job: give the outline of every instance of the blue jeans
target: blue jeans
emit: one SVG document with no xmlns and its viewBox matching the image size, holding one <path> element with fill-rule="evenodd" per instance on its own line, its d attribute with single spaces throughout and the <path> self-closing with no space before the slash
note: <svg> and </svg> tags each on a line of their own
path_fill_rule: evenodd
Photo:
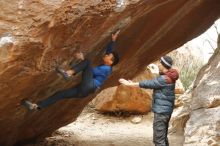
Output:
<svg viewBox="0 0 220 146">
<path fill-rule="evenodd" d="M 81 71 L 82 71 L 82 78 L 81 82 L 77 85 L 69 89 L 64 90 L 56 92 L 56 93 L 48 98 L 38 102 L 37 104 L 39 107 L 41 109 L 49 106 L 60 100 L 64 99 L 75 98 L 82 98 L 87 96 L 91 93 L 95 92 L 96 88 L 94 84 L 93 75 L 91 64 L 89 60 L 87 59 L 84 60 L 78 64 L 72 67 L 76 74 Z"/>
<path fill-rule="evenodd" d="M 154 113 L 153 131 L 153 141 L 155 145 L 156 146 L 169 146 L 169 143 L 167 135 L 168 135 L 168 129 L 169 123 L 171 116 L 172 115 L 166 114 L 162 114 Z"/>
</svg>

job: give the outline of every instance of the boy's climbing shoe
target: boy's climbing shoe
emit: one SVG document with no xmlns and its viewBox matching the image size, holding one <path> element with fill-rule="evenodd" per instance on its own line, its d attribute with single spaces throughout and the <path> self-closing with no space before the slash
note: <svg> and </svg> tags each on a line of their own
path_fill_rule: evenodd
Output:
<svg viewBox="0 0 220 146">
<path fill-rule="evenodd" d="M 21 102 L 21 106 L 22 105 L 27 109 L 30 111 L 35 110 L 39 110 L 39 108 L 37 104 L 31 103 L 31 102 L 26 100 L 22 100 Z"/>
<path fill-rule="evenodd" d="M 66 80 L 68 80 L 72 77 L 68 75 L 65 70 L 59 67 L 56 67 L 56 71 L 60 74 L 62 75 L 62 77 Z"/>
<path fill-rule="evenodd" d="M 76 60 L 77 59 L 82 60 L 86 59 L 85 58 L 83 53 L 78 51 L 78 52 L 75 53 Z"/>
</svg>

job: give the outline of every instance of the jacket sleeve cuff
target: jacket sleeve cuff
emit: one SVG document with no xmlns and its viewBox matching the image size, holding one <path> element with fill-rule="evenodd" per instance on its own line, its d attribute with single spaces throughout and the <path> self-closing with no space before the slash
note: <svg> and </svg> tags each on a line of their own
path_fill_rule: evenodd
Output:
<svg viewBox="0 0 220 146">
<path fill-rule="evenodd" d="M 144 88 L 144 82 L 142 80 L 140 83 L 139 81 L 139 86 L 140 88 Z"/>
</svg>

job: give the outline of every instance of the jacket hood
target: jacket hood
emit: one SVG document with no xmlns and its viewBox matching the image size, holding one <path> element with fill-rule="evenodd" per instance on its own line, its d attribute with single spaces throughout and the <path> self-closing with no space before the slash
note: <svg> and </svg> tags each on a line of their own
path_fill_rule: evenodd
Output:
<svg viewBox="0 0 220 146">
<path fill-rule="evenodd" d="M 178 81 L 179 75 L 179 74 L 177 70 L 175 69 L 170 69 L 164 74 L 169 78 L 166 78 L 167 82 L 170 83 L 175 83 L 176 81 L 177 79 Z"/>
</svg>

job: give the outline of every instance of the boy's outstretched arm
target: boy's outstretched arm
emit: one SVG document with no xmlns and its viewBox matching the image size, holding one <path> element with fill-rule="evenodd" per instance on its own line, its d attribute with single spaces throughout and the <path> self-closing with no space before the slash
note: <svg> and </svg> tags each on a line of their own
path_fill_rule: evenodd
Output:
<svg viewBox="0 0 220 146">
<path fill-rule="evenodd" d="M 166 84 L 166 83 L 165 79 L 161 76 L 160 77 L 150 80 L 146 80 L 138 82 L 133 82 L 129 80 L 121 79 L 119 79 L 119 81 L 120 83 L 125 85 L 128 86 L 133 86 L 142 88 L 151 89 L 158 89 L 163 88 Z"/>
<path fill-rule="evenodd" d="M 130 80 L 126 80 L 122 78 L 118 80 L 120 81 L 119 82 L 124 85 L 128 86 L 139 87 L 139 82 L 134 82 Z"/>
<path fill-rule="evenodd" d="M 116 31 L 116 32 L 112 34 L 111 38 L 112 38 L 111 42 L 109 42 L 106 48 L 106 54 L 112 53 L 115 43 L 119 34 L 120 30 Z"/>
</svg>

